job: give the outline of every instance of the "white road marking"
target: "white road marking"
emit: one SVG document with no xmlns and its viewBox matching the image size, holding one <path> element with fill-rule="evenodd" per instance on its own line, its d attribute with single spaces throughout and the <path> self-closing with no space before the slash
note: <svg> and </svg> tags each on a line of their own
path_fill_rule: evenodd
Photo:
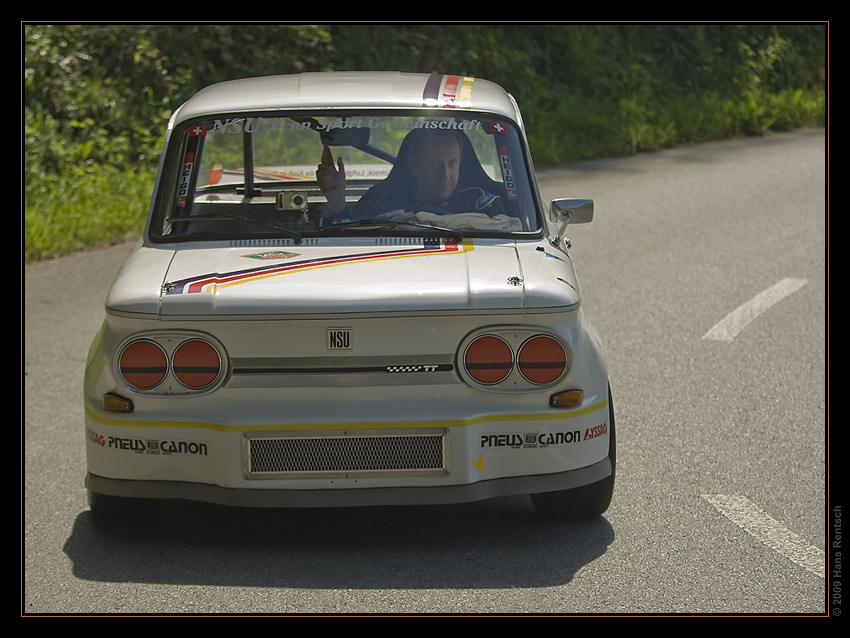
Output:
<svg viewBox="0 0 850 638">
<path fill-rule="evenodd" d="M 807 543 L 802 538 L 791 532 L 743 496 L 715 494 L 702 497 L 729 519 L 745 531 L 775 551 L 818 577 L 823 578 L 826 572 L 824 551 Z"/>
<path fill-rule="evenodd" d="M 786 278 L 756 296 L 733 311 L 706 333 L 703 338 L 724 341 L 731 341 L 759 315 L 806 284 L 807 280 Z"/>
</svg>

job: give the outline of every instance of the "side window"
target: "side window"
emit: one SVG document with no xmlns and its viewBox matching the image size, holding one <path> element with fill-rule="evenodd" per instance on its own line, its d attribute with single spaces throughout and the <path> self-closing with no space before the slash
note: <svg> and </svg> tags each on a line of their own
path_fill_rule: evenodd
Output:
<svg viewBox="0 0 850 638">
<path fill-rule="evenodd" d="M 244 174 L 242 170 L 244 162 L 243 136 L 236 134 L 227 134 L 216 129 L 215 123 L 211 123 L 207 128 L 197 180 L 197 187 L 201 189 L 205 186 L 231 183 L 235 184 L 244 183 Z"/>
</svg>

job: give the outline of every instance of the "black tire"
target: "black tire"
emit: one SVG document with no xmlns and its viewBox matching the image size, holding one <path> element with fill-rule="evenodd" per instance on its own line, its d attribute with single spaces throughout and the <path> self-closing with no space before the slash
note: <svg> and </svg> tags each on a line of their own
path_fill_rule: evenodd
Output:
<svg viewBox="0 0 850 638">
<path fill-rule="evenodd" d="M 615 482 L 616 458 L 616 444 L 614 414 L 610 386 L 608 391 L 609 403 L 609 448 L 608 457 L 611 463 L 612 471 L 611 475 L 600 481 L 582 487 L 566 490 L 532 494 L 531 499 L 537 513 L 547 518 L 558 520 L 578 520 L 594 518 L 602 515 L 608 508 L 612 500 Z"/>
</svg>

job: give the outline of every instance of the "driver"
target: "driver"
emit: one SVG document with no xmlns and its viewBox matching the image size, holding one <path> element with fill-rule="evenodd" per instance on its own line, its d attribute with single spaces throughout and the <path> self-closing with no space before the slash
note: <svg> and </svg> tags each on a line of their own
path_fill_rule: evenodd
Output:
<svg viewBox="0 0 850 638">
<path fill-rule="evenodd" d="M 423 130 L 410 139 L 411 149 L 408 167 L 412 180 L 412 186 L 388 191 L 376 197 L 365 197 L 355 207 L 352 216 L 359 218 L 369 218 L 390 211 L 456 213 L 477 212 L 486 214 L 491 217 L 505 212 L 500 198 L 478 187 L 458 188 L 462 155 L 462 146 L 457 136 L 451 131 L 437 130 Z M 335 166 L 330 148 L 325 147 L 316 174 L 319 186 L 328 201 L 328 209 L 335 216 L 342 216 L 349 208 L 345 201 L 345 167 L 341 156 Z"/>
</svg>

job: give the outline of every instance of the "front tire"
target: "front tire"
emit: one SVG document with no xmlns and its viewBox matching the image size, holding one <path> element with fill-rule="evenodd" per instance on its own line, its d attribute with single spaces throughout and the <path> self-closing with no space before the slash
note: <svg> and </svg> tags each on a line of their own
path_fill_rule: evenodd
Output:
<svg viewBox="0 0 850 638">
<path fill-rule="evenodd" d="M 600 481 L 588 485 L 573 489 L 532 494 L 531 499 L 535 509 L 542 516 L 556 520 L 578 520 L 594 518 L 602 515 L 608 508 L 612 500 L 615 481 L 616 457 L 616 444 L 614 414 L 610 386 L 608 391 L 609 407 L 609 445 L 608 456 L 612 469 L 611 475 Z"/>
</svg>

